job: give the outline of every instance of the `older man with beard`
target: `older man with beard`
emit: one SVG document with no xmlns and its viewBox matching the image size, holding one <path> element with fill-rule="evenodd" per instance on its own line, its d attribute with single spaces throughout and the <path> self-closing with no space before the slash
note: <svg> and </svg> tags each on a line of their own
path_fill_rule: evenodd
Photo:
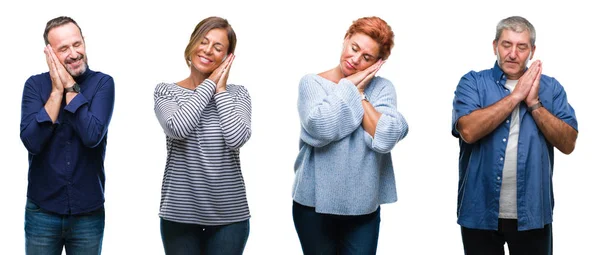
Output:
<svg viewBox="0 0 600 255">
<path fill-rule="evenodd" d="M 112 115 L 114 103 L 114 80 L 108 75 L 88 69 L 84 40 L 80 28 L 74 20 L 68 17 L 58 17 L 47 22 L 44 34 L 45 46 L 44 51 L 49 72 L 32 76 L 26 81 L 23 93 L 21 114 L 20 137 L 28 152 L 29 164 L 27 199 L 25 211 L 25 226 L 26 254 L 61 254 L 64 246 L 67 254 L 101 254 L 104 226 L 104 186 L 105 182 L 104 163 L 108 126 Z"/>
</svg>

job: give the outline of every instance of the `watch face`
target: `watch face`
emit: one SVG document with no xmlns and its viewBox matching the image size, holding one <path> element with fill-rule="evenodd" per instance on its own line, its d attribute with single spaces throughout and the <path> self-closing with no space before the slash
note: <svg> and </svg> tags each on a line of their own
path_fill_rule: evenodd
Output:
<svg viewBox="0 0 600 255">
<path fill-rule="evenodd" d="M 78 83 L 74 83 L 73 86 L 69 87 L 70 88 L 65 88 L 65 91 L 68 92 L 74 92 L 78 93 L 80 92 L 80 88 Z"/>
</svg>

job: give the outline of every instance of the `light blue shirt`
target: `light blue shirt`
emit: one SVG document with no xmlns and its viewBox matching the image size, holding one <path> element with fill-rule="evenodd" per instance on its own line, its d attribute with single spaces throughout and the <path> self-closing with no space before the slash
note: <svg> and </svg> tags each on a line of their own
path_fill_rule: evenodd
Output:
<svg viewBox="0 0 600 255">
<path fill-rule="evenodd" d="M 492 105 L 510 94 L 509 89 L 505 88 L 506 76 L 497 64 L 491 69 L 478 72 L 472 71 L 463 76 L 456 89 L 453 103 L 452 134 L 459 139 L 460 148 L 458 202 L 458 224 L 467 228 L 497 230 L 498 222 L 500 191 L 502 180 L 502 172 L 510 126 L 510 117 L 489 134 L 473 144 L 468 144 L 461 139 L 456 127 L 458 119 L 476 110 Z M 553 145 L 548 142 L 522 102 L 519 106 L 520 127 L 517 151 L 517 200 L 518 230 L 539 229 L 552 222 L 552 216 L 554 203 L 552 182 L 554 151 Z M 565 91 L 557 80 L 542 74 L 539 91 L 539 99 L 544 107 L 552 114 L 577 130 L 577 122 L 573 108 L 569 105 Z"/>
<path fill-rule="evenodd" d="M 299 91 L 298 108 L 301 124 L 300 151 L 295 163 L 295 171 L 296 175 L 293 187 L 293 200 L 303 205 L 314 207 L 318 213 L 341 215 L 362 215 L 374 212 L 381 204 L 395 202 L 397 199 L 392 161 L 390 152 L 397 142 L 406 136 L 408 128 L 405 118 L 396 110 L 396 92 L 391 82 L 381 77 L 374 77 L 364 91 L 370 102 L 381 115 L 373 138 L 361 126 L 364 113 L 360 95 L 355 85 L 345 78 L 336 84 L 315 74 L 303 76 L 300 82 Z"/>
</svg>

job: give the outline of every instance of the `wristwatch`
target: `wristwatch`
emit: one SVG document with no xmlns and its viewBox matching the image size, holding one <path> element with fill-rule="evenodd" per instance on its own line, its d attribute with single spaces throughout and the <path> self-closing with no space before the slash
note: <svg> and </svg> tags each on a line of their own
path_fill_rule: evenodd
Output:
<svg viewBox="0 0 600 255">
<path fill-rule="evenodd" d="M 365 101 L 369 102 L 368 97 L 367 99 L 366 93 L 362 93 L 361 96 L 361 100 L 365 100 Z"/>
<path fill-rule="evenodd" d="M 78 83 L 74 83 L 73 86 L 64 89 L 66 94 L 66 92 L 74 92 L 79 93 L 80 91 L 80 87 Z"/>
<path fill-rule="evenodd" d="M 528 112 L 531 112 L 539 108 L 544 106 L 542 104 L 540 100 L 539 102 L 527 108 Z"/>
</svg>

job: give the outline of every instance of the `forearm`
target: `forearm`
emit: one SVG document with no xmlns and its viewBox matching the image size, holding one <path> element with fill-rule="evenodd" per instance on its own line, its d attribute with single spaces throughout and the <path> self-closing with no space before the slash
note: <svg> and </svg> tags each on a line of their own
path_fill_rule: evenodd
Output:
<svg viewBox="0 0 600 255">
<path fill-rule="evenodd" d="M 65 100 L 67 105 L 72 101 L 74 97 L 78 95 L 80 93 L 74 92 L 67 92 L 65 95 Z"/>
<path fill-rule="evenodd" d="M 44 102 L 40 100 L 40 96 L 33 90 L 33 86 L 26 86 L 23 97 L 21 112 L 20 137 L 24 145 L 31 154 L 35 155 L 40 153 L 45 144 L 52 136 L 54 128 L 53 127 L 57 121 L 57 117 L 59 113 L 62 94 L 55 95 L 51 94 L 48 100 Z M 52 112 L 53 118 L 48 114 Z"/>
<path fill-rule="evenodd" d="M 315 140 L 319 144 L 325 144 L 342 139 L 350 134 L 360 126 L 364 115 L 364 111 L 360 102 L 360 95 L 355 86 L 343 78 L 338 85 L 329 93 L 325 93 L 320 84 L 316 83 L 306 83 L 302 84 L 299 92 L 298 109 L 301 123 L 306 133 L 313 138 L 309 140 Z"/>
<path fill-rule="evenodd" d="M 574 150 L 576 141 L 578 134 L 576 130 L 572 127 L 560 119 L 555 116 L 546 109 L 543 106 L 532 111 L 531 113 L 538 127 L 542 132 L 547 140 L 555 147 L 565 154 L 570 154 Z"/>
<path fill-rule="evenodd" d="M 365 131 L 373 137 L 375 136 L 375 132 L 376 130 L 377 124 L 382 114 L 377 111 L 373 106 L 371 103 L 366 100 L 362 100 L 362 106 L 364 110 L 364 113 L 362 122 L 362 126 Z"/>
<path fill-rule="evenodd" d="M 85 146 L 91 148 L 95 147 L 103 141 L 108 129 L 109 124 L 112 116 L 114 104 L 114 83 L 111 79 L 107 79 L 93 95 L 81 93 L 68 92 L 72 97 L 71 101 L 66 105 L 64 109 L 66 117 L 73 123 L 73 128 L 75 132 L 79 137 Z"/>
<path fill-rule="evenodd" d="M 53 123 L 57 120 L 60 110 L 61 103 L 63 98 L 63 93 L 60 91 L 52 91 L 44 107 L 48 115 L 51 119 Z"/>
<path fill-rule="evenodd" d="M 456 128 L 464 141 L 471 144 L 476 142 L 490 133 L 494 130 L 511 114 L 515 107 L 517 107 L 521 101 L 511 96 L 507 96 L 492 105 L 485 108 L 476 110 L 458 119 Z"/>
<path fill-rule="evenodd" d="M 214 96 L 216 103 L 219 116 L 219 121 L 225 142 L 230 149 L 238 149 L 249 140 L 251 133 L 251 104 L 249 96 L 246 94 L 234 100 L 228 92 L 224 92 L 218 93 Z"/>
<path fill-rule="evenodd" d="M 201 120 L 201 116 L 214 94 L 215 88 L 215 83 L 207 79 L 202 84 L 197 87 L 187 101 L 179 105 L 175 98 L 171 94 L 170 90 L 168 86 L 175 86 L 177 85 L 160 84 L 155 91 L 155 110 L 156 116 L 166 135 L 172 138 L 179 139 L 184 139 L 198 126 Z"/>
</svg>

